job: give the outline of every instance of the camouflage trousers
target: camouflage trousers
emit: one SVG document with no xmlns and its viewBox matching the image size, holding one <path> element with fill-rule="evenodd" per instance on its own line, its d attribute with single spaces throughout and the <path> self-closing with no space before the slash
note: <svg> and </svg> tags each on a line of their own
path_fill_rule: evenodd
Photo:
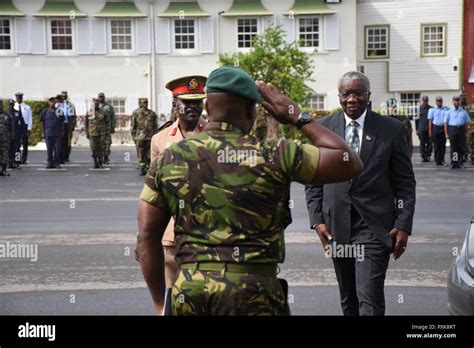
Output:
<svg viewBox="0 0 474 348">
<path fill-rule="evenodd" d="M 172 289 L 172 315 L 191 315 L 195 316 L 216 315 L 237 315 L 241 316 L 260 315 L 289 315 L 289 307 L 279 280 L 274 276 L 256 274 L 212 271 L 206 271 L 186 269 L 181 269 Z"/>
<path fill-rule="evenodd" d="M 150 163 L 150 153 L 151 139 L 149 140 L 138 140 L 136 141 L 138 160 L 140 169 L 145 169 L 143 170 L 148 171 Z"/>
<path fill-rule="evenodd" d="M 90 146 L 92 153 L 92 157 L 97 158 L 101 158 L 105 155 L 106 143 L 106 136 L 105 134 L 103 135 L 93 136 L 91 135 L 89 140 L 90 142 Z"/>
<path fill-rule="evenodd" d="M 106 133 L 105 140 L 105 144 L 104 155 L 108 157 L 109 157 L 111 152 L 112 138 L 112 134 L 110 131 Z"/>
<path fill-rule="evenodd" d="M 471 129 L 468 134 L 467 137 L 467 153 L 469 153 L 471 161 L 474 161 L 474 129 Z M 474 126 L 471 125 L 471 127 L 474 127 Z"/>
</svg>

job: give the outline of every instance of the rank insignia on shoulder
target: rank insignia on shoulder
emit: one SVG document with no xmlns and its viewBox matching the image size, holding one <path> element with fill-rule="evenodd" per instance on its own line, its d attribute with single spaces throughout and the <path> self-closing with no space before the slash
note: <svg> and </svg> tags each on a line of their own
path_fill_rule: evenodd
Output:
<svg viewBox="0 0 474 348">
<path fill-rule="evenodd" d="M 166 122 L 156 130 L 154 134 L 157 134 L 166 128 L 167 128 L 173 124 L 173 121 L 168 121 Z"/>
</svg>

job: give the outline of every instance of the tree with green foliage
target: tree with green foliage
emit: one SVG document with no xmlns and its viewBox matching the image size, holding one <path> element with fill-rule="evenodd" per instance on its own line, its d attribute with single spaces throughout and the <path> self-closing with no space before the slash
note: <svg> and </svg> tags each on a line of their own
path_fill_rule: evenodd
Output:
<svg viewBox="0 0 474 348">
<path fill-rule="evenodd" d="M 272 84 L 300 105 L 305 106 L 313 91 L 310 87 L 305 85 L 305 81 L 312 81 L 313 69 L 309 54 L 300 50 L 298 42 L 288 43 L 284 40 L 285 33 L 281 26 L 269 26 L 262 35 L 254 36 L 252 49 L 248 52 L 228 53 L 219 55 L 219 64 L 238 66 L 244 70 L 255 80 L 260 80 Z M 260 107 L 258 113 L 253 132 L 260 139 L 268 138 L 293 137 L 294 131 L 291 126 L 281 126 Z"/>
</svg>

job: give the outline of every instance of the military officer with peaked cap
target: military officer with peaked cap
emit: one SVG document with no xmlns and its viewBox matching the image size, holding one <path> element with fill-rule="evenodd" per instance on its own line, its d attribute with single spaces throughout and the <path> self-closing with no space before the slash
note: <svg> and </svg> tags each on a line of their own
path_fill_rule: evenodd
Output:
<svg viewBox="0 0 474 348">
<path fill-rule="evenodd" d="M 172 92 L 173 98 L 173 110 L 178 116 L 175 122 L 169 121 L 159 128 L 152 138 L 151 143 L 151 163 L 168 147 L 172 144 L 180 141 L 202 131 L 207 123 L 202 117 L 203 105 L 203 101 L 206 97 L 204 89 L 207 79 L 205 76 L 192 75 L 183 77 L 173 80 L 166 84 L 166 88 Z M 178 271 L 178 266 L 175 260 L 175 252 L 174 221 L 172 217 L 165 231 L 162 242 L 164 251 L 165 258 L 166 284 L 167 288 L 171 288 Z"/>
</svg>

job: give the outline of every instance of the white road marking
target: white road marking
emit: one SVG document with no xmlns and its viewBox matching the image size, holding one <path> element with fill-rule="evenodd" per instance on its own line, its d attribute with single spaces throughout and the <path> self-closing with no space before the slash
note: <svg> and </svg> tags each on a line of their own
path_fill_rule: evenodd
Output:
<svg viewBox="0 0 474 348">
<path fill-rule="evenodd" d="M 110 281 L 103 281 L 105 275 L 103 269 L 99 268 L 88 273 L 87 277 L 90 281 L 79 281 L 77 274 L 70 275 L 70 279 L 64 278 L 59 283 L 53 278 L 51 282 L 32 283 L 27 283 L 24 275 L 20 275 L 12 277 L 6 277 L 5 281 L 0 284 L 0 293 L 54 291 L 106 290 L 127 289 L 137 289 L 146 288 L 146 283 L 143 281 L 129 281 L 127 282 L 110 279 Z M 386 286 L 401 287 L 419 287 L 442 288 L 446 288 L 446 282 L 447 272 L 432 271 L 412 269 L 405 270 L 395 269 L 389 269 L 387 273 Z M 278 276 L 286 279 L 291 287 L 338 286 L 333 268 L 318 268 L 316 263 L 312 269 L 285 269 Z M 136 267 L 127 267 L 131 273 L 135 273 L 140 268 Z M 115 267 L 108 267 L 105 271 L 109 274 Z M 94 282 L 94 278 L 102 280 Z"/>
</svg>

